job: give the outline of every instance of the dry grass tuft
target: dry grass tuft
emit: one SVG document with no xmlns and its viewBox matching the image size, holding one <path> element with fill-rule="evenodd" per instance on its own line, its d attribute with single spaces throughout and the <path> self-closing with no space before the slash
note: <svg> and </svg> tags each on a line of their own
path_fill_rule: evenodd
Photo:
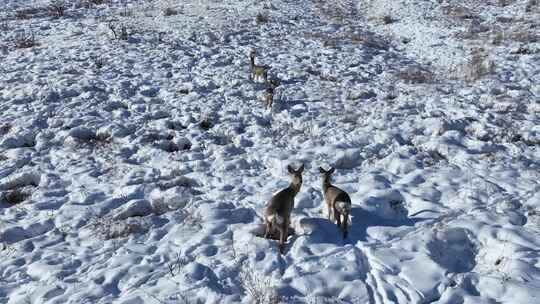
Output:
<svg viewBox="0 0 540 304">
<path fill-rule="evenodd" d="M 473 50 L 470 58 L 466 64 L 463 69 L 463 73 L 466 81 L 473 82 L 478 80 L 495 72 L 495 64 L 489 57 L 488 53 L 484 49 L 481 48 Z"/>
<path fill-rule="evenodd" d="M 397 73 L 397 77 L 402 80 L 406 83 L 412 84 L 433 83 L 435 79 L 433 72 L 425 68 L 418 66 L 409 66 L 402 70 Z"/>
<path fill-rule="evenodd" d="M 149 225 L 145 219 L 140 217 L 136 217 L 119 220 L 116 220 L 110 217 L 97 217 L 92 220 L 89 224 L 89 228 L 94 231 L 96 236 L 103 240 L 108 240 L 127 237 L 134 234 L 143 233 L 147 232 L 149 228 Z"/>
<path fill-rule="evenodd" d="M 22 189 L 17 188 L 12 190 L 11 190 L 4 193 L 3 198 L 10 206 L 14 206 L 22 203 L 28 198 L 32 195 L 26 191 Z"/>
<path fill-rule="evenodd" d="M 48 6 L 49 14 L 54 17 L 59 18 L 63 17 L 65 13 L 66 7 L 66 5 L 64 1 L 62 0 L 52 0 Z"/>
<path fill-rule="evenodd" d="M 163 10 L 163 16 L 174 16 L 179 14 L 179 11 L 173 8 L 169 7 L 168 7 Z"/>
<path fill-rule="evenodd" d="M 14 48 L 19 49 L 23 49 L 32 48 L 39 45 L 37 41 L 33 32 L 25 32 L 15 37 L 16 38 L 12 41 Z"/>
<path fill-rule="evenodd" d="M 263 304 L 277 304 L 281 302 L 281 297 L 278 295 L 276 287 L 272 283 L 270 277 L 265 277 L 250 267 L 245 265 L 248 262 L 244 262 L 238 277 L 239 279 L 240 285 L 247 295 L 251 298 L 254 303 Z"/>
<path fill-rule="evenodd" d="M 266 14 L 264 14 L 260 12 L 256 15 L 256 17 L 255 19 L 257 24 L 269 23 L 269 16 Z"/>
</svg>

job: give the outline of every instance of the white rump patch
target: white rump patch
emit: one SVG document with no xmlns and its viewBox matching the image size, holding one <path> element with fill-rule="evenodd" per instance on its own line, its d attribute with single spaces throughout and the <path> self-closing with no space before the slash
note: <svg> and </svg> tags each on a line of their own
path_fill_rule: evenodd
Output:
<svg viewBox="0 0 540 304">
<path fill-rule="evenodd" d="M 336 202 L 336 209 L 341 213 L 345 212 L 349 212 L 351 209 L 351 205 L 349 203 L 345 202 Z"/>
</svg>

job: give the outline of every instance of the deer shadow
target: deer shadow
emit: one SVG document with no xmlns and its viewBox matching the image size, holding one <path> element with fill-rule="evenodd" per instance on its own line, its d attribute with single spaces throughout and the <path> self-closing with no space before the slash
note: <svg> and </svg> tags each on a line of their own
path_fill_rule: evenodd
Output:
<svg viewBox="0 0 540 304">
<path fill-rule="evenodd" d="M 330 243 L 339 246 L 349 243 L 354 244 L 360 241 L 364 242 L 368 241 L 367 229 L 370 227 L 386 227 L 390 228 L 413 227 L 418 223 L 432 219 L 430 218 L 411 218 L 409 217 L 397 219 L 387 219 L 379 216 L 360 207 L 353 207 L 351 211 L 352 221 L 349 221 L 348 237 L 344 239 L 341 231 L 336 224 L 325 218 L 306 218 L 302 220 L 302 225 L 308 225 L 314 228 L 309 237 L 313 243 Z"/>
</svg>

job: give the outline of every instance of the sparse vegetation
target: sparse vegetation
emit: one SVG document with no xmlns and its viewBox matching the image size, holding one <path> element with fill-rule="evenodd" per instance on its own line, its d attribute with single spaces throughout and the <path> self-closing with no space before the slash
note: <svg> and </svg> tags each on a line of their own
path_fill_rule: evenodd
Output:
<svg viewBox="0 0 540 304">
<path fill-rule="evenodd" d="M 256 16 L 256 18 L 255 19 L 257 24 L 261 24 L 269 22 L 269 17 L 268 15 L 261 12 L 259 12 Z"/>
<path fill-rule="evenodd" d="M 433 83 L 435 79 L 434 73 L 426 68 L 418 66 L 407 66 L 406 68 L 398 72 L 397 76 L 406 83 L 413 84 L 418 84 Z"/>
<path fill-rule="evenodd" d="M 31 195 L 26 191 L 22 189 L 17 188 L 15 189 L 10 190 L 3 194 L 3 198 L 10 206 L 14 206 L 20 204 L 26 200 Z"/>
<path fill-rule="evenodd" d="M 36 39 L 34 34 L 31 30 L 30 32 L 25 32 L 21 34 L 20 34 L 14 39 L 13 44 L 14 48 L 19 49 L 23 49 L 32 48 L 38 45 L 40 45 L 39 44 Z"/>
<path fill-rule="evenodd" d="M 20 9 L 15 12 L 15 17 L 16 19 L 25 20 L 37 17 L 45 17 L 47 14 L 48 9 L 45 7 L 30 7 L 28 8 Z"/>
<path fill-rule="evenodd" d="M 108 27 L 113 35 L 114 39 L 119 40 L 127 41 L 132 33 L 131 34 L 131 30 L 128 29 L 128 26 L 124 23 L 115 21 L 111 21 L 108 23 Z"/>
<path fill-rule="evenodd" d="M 207 130 L 211 129 L 213 125 L 212 121 L 209 116 L 204 116 L 200 122 L 199 125 L 203 130 Z"/>
<path fill-rule="evenodd" d="M 168 269 L 171 276 L 171 277 L 175 277 L 190 261 L 194 260 L 194 258 L 190 256 L 184 256 L 177 252 L 175 258 L 168 261 L 167 264 Z"/>
<path fill-rule="evenodd" d="M 89 222 L 88 226 L 95 234 L 99 238 L 103 240 L 108 240 L 127 237 L 133 234 L 140 233 L 145 233 L 148 229 L 150 225 L 144 218 L 140 217 L 128 217 L 130 218 L 116 220 L 111 217 L 106 216 L 104 217 L 96 217 Z"/>
<path fill-rule="evenodd" d="M 525 11 L 527 12 L 531 12 L 538 9 L 540 6 L 540 2 L 537 0 L 529 0 L 526 5 Z"/>
<path fill-rule="evenodd" d="M 171 7 L 168 7 L 163 10 L 163 15 L 166 16 L 174 16 L 179 14 L 178 10 L 175 9 Z"/>
<path fill-rule="evenodd" d="M 75 142 L 77 147 L 84 147 L 94 149 L 101 149 L 106 147 L 110 145 L 113 141 L 113 139 L 111 135 L 107 133 L 93 133 L 87 135 L 89 136 L 74 137 Z"/>
<path fill-rule="evenodd" d="M 281 299 L 277 292 L 276 288 L 272 283 L 271 279 L 259 273 L 253 269 L 249 266 L 247 261 L 242 262 L 242 267 L 238 277 L 240 285 L 247 295 L 251 298 L 254 303 L 263 304 L 278 304 Z"/>
<path fill-rule="evenodd" d="M 52 0 L 49 4 L 49 11 L 51 15 L 57 18 L 59 18 L 63 17 L 66 9 L 66 5 L 64 1 L 62 0 Z"/>
<path fill-rule="evenodd" d="M 474 49 L 468 62 L 463 69 L 463 73 L 466 81 L 472 82 L 476 81 L 486 76 L 494 73 L 495 69 L 495 64 L 489 57 L 489 56 L 485 50 L 481 48 L 477 49 Z"/>
<path fill-rule="evenodd" d="M 381 18 L 384 25 L 385 23 L 386 25 L 394 23 L 398 20 L 395 19 L 391 17 L 393 16 L 387 15 L 385 15 Z"/>
<path fill-rule="evenodd" d="M 5 124 L 0 125 L 0 136 L 2 136 L 8 133 L 9 133 L 12 128 L 12 125 L 8 123 L 3 123 Z"/>
</svg>

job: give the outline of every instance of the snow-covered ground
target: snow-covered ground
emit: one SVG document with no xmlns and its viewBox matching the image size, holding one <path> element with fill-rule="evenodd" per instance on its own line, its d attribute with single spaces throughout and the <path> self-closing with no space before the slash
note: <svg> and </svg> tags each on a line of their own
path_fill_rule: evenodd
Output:
<svg viewBox="0 0 540 304">
<path fill-rule="evenodd" d="M 55 18 L 45 9 L 50 1 L 3 0 L 0 6 L 0 303 L 540 303 L 540 8 L 537 1 L 378 0 L 162 1 L 70 1 L 63 17 Z M 291 218 L 294 231 L 282 256 L 275 240 L 263 239 L 262 210 L 273 193 L 288 185 L 287 164 L 306 166 Z M 326 219 L 318 167 L 336 167 L 333 183 L 349 193 L 353 202 L 349 237 L 344 241 L 335 225 Z M 269 65 L 269 77 L 281 79 L 272 109 L 263 107 L 265 84 L 249 81 L 249 50 L 258 50 L 257 63 Z M 125 28 L 125 40 L 114 38 L 112 27 L 119 37 Z"/>
</svg>

